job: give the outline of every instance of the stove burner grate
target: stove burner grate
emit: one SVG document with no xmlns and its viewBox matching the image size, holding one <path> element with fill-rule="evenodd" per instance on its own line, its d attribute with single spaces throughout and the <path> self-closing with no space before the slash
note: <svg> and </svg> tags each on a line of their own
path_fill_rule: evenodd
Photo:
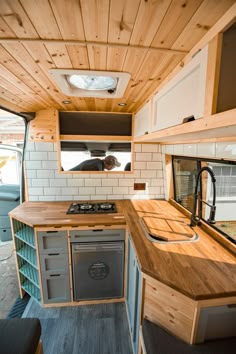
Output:
<svg viewBox="0 0 236 354">
<path fill-rule="evenodd" d="M 67 214 L 89 214 L 108 213 L 116 213 L 117 211 L 115 203 L 109 203 L 104 202 L 98 203 L 81 203 L 73 202 L 70 206 L 67 212 Z"/>
</svg>

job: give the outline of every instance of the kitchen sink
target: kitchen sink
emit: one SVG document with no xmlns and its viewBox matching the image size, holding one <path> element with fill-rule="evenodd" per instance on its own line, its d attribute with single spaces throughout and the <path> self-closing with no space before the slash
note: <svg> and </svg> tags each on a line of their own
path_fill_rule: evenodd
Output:
<svg viewBox="0 0 236 354">
<path fill-rule="evenodd" d="M 195 242 L 199 239 L 199 235 L 195 231 L 185 220 L 176 219 L 169 217 L 168 218 L 164 217 L 149 216 L 147 217 L 143 217 L 139 218 L 140 224 L 147 239 L 152 242 L 162 244 L 177 244 L 189 242 Z"/>
</svg>

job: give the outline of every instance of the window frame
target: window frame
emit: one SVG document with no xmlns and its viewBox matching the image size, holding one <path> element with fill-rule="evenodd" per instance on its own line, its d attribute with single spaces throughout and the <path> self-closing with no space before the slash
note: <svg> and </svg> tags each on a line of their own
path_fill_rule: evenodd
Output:
<svg viewBox="0 0 236 354">
<path fill-rule="evenodd" d="M 178 201 L 177 202 L 176 189 L 175 168 L 174 161 L 177 160 L 189 160 L 196 161 L 197 163 L 197 167 L 198 171 L 202 166 L 202 162 L 221 163 L 219 164 L 231 165 L 236 166 L 236 161 L 227 160 L 219 159 L 206 158 L 196 157 L 172 155 L 172 173 L 173 187 L 173 191 L 174 201 L 179 205 L 185 209 L 190 212 L 193 212 L 187 208 Z M 200 203 L 199 210 L 199 215 L 201 220 L 202 220 L 220 234 L 226 238 L 231 242 L 235 244 L 236 244 L 236 240 L 235 240 L 228 234 L 224 232 L 223 231 L 212 224 L 210 224 L 203 218 L 202 213 L 202 203 Z M 202 200 L 202 174 L 200 177 L 200 187 L 199 189 L 201 198 Z M 221 201 L 221 199 L 223 198 L 219 197 Z"/>
</svg>

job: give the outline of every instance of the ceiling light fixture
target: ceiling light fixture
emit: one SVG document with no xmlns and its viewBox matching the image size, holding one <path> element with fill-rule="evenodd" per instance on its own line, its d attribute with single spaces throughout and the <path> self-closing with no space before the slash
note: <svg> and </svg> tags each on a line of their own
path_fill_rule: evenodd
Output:
<svg viewBox="0 0 236 354">
<path fill-rule="evenodd" d="M 120 106 L 126 106 L 128 104 L 124 102 L 121 102 L 117 104 Z"/>
<path fill-rule="evenodd" d="M 63 104 L 71 104 L 71 101 L 67 100 L 62 101 Z"/>
<path fill-rule="evenodd" d="M 98 71 L 83 70 L 61 69 L 50 69 L 49 72 L 63 93 L 69 96 L 86 97 L 109 98 L 118 98 L 123 96 L 126 88 L 131 76 L 129 73 L 120 72 Z"/>
</svg>

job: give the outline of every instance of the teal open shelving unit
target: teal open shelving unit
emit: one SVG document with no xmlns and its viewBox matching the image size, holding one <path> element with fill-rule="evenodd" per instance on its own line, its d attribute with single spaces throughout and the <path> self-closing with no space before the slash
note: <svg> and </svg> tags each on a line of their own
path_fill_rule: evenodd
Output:
<svg viewBox="0 0 236 354">
<path fill-rule="evenodd" d="M 38 302 L 41 302 L 40 290 L 38 269 L 37 258 L 35 246 L 35 242 L 34 229 L 31 227 L 15 219 L 12 220 L 13 225 L 16 250 L 17 260 L 19 271 L 20 287 Z"/>
</svg>

